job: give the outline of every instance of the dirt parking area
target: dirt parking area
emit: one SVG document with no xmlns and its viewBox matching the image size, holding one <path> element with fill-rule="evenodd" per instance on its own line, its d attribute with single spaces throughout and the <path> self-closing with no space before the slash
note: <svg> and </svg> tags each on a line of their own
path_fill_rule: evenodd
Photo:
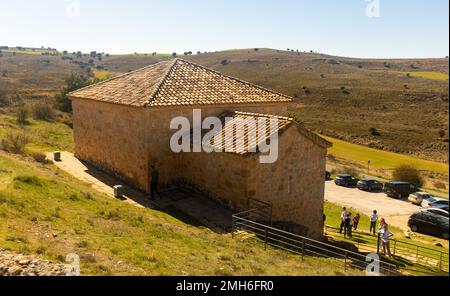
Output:
<svg viewBox="0 0 450 296">
<path fill-rule="evenodd" d="M 420 207 L 412 204 L 404 200 L 395 199 L 388 197 L 383 193 L 374 193 L 362 191 L 355 188 L 349 188 L 337 186 L 333 181 L 327 181 L 325 187 L 325 199 L 332 203 L 347 207 L 364 214 L 370 216 L 374 209 L 378 211 L 380 217 L 385 218 L 388 224 L 395 226 L 405 231 L 409 230 L 407 223 L 410 216 L 414 213 L 420 210 Z"/>
</svg>

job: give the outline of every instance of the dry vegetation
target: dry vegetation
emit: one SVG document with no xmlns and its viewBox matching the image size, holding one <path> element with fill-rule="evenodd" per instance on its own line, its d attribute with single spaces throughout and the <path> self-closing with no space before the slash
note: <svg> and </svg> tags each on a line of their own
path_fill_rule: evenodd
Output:
<svg viewBox="0 0 450 296">
<path fill-rule="evenodd" d="M 448 59 L 396 60 L 368 60 L 336 57 L 318 54 L 282 51 L 266 49 L 249 49 L 197 54 L 183 57 L 222 72 L 276 90 L 298 98 L 298 104 L 293 110 L 306 126 L 317 132 L 343 140 L 379 149 L 402 153 L 422 158 L 444 162 L 448 162 L 448 80 L 442 79 L 448 72 Z M 4 52 L 0 60 L 0 101 L 28 98 L 36 99 L 54 95 L 64 86 L 64 76 L 74 73 L 87 75 L 87 68 L 94 77 L 99 72 L 105 77 L 126 72 L 173 57 L 166 55 L 131 55 L 105 56 L 100 60 L 86 56 L 78 58 L 69 53 L 66 60 L 61 56 L 44 56 Z M 426 78 L 417 75 L 413 73 L 427 73 Z M 80 67 L 79 62 L 85 63 L 84 68 Z"/>
</svg>

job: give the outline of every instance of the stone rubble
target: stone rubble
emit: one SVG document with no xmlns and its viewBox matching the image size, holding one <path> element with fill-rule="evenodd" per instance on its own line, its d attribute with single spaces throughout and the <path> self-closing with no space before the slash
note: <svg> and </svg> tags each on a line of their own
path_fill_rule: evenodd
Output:
<svg viewBox="0 0 450 296">
<path fill-rule="evenodd" d="M 62 264 L 55 264 L 49 261 L 30 256 L 20 255 L 1 249 L 0 250 L 0 276 L 66 276 L 66 266 Z"/>
</svg>

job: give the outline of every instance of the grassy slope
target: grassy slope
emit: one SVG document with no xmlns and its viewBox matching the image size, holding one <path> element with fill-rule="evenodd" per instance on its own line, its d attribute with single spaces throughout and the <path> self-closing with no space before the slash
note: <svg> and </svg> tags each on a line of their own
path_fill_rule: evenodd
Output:
<svg viewBox="0 0 450 296">
<path fill-rule="evenodd" d="M 183 274 L 200 275 L 219 275 L 223 274 L 238 275 L 332 275 L 339 274 L 341 266 L 332 260 L 319 260 L 309 258 L 302 262 L 300 258 L 282 251 L 270 249 L 266 252 L 262 245 L 243 242 L 232 239 L 230 234 L 217 234 L 205 228 L 190 226 L 162 212 L 138 208 L 121 202 L 94 191 L 88 186 L 60 172 L 56 168 L 43 166 L 29 161 L 10 156 L 0 152 L 0 247 L 23 253 L 41 254 L 49 259 L 63 261 L 67 253 L 78 253 L 82 260 L 82 271 L 84 275 L 103 274 L 126 275 L 179 275 Z"/>
<path fill-rule="evenodd" d="M 430 248 L 441 251 L 445 251 L 448 252 L 449 248 L 449 242 L 445 240 L 422 234 L 416 233 L 410 238 L 406 238 L 402 230 L 392 226 L 390 229 L 391 232 L 396 233 L 394 238 L 400 241 L 405 242 L 411 243 Z M 326 224 L 330 226 L 336 227 L 340 227 L 340 216 L 342 211 L 342 207 L 325 201 L 325 213 L 327 217 Z M 361 231 L 369 233 L 370 228 L 370 218 L 365 215 L 360 213 L 361 217 L 359 228 Z M 358 213 L 357 209 L 348 209 L 354 215 Z M 438 242 L 444 246 L 440 247 L 433 245 Z M 335 237 L 336 238 L 343 239 L 343 234 Z M 389 221 L 386 222 L 389 224 Z"/>
<path fill-rule="evenodd" d="M 309 258 L 302 261 L 300 257 L 286 252 L 270 248 L 266 251 L 261 243 L 254 244 L 233 239 L 230 234 L 218 234 L 206 228 L 187 224 L 163 212 L 139 208 L 119 201 L 97 192 L 87 185 L 60 171 L 52 165 L 44 165 L 37 163 L 26 157 L 10 155 L 0 151 L 0 248 L 9 249 L 20 253 L 41 255 L 51 260 L 63 262 L 68 253 L 80 254 L 83 275 L 180 275 L 184 274 L 199 275 L 342 275 L 342 263 L 332 260 Z M 72 150 L 72 131 L 62 123 L 50 123 L 31 120 L 30 125 L 25 127 L 26 132 L 32 142 L 26 151 Z M 0 116 L 0 138 L 8 132 L 22 130 L 11 116 Z M 350 270 L 345 274 L 359 274 L 359 272 Z"/>
<path fill-rule="evenodd" d="M 448 81 L 449 77 L 449 75 L 445 73 L 437 72 L 418 72 L 420 71 L 414 72 L 406 72 L 396 71 L 392 71 L 392 73 L 394 73 L 406 75 L 408 74 L 413 77 L 423 78 L 437 80 Z"/>
<path fill-rule="evenodd" d="M 0 115 L 0 139 L 8 132 L 23 133 L 29 138 L 30 144 L 26 147 L 27 152 L 37 152 L 58 150 L 65 151 L 72 151 L 74 146 L 73 139 L 73 132 L 67 125 L 57 122 L 53 122 L 37 121 L 30 118 L 29 125 L 21 126 L 16 123 L 15 116 Z"/>
<path fill-rule="evenodd" d="M 371 168 L 390 170 L 400 165 L 407 164 L 411 165 L 420 170 L 426 171 L 437 172 L 448 176 L 449 170 L 448 164 L 430 161 L 412 157 L 411 156 L 370 148 L 363 146 L 350 143 L 340 140 L 324 136 L 324 138 L 333 143 L 333 147 L 329 149 L 329 153 L 338 158 L 353 162 L 367 167 L 368 160 L 371 160 Z"/>
</svg>

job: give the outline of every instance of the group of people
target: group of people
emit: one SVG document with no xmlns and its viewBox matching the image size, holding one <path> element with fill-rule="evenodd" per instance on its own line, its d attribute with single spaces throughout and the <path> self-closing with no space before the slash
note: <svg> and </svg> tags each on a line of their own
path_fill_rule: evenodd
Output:
<svg viewBox="0 0 450 296">
<path fill-rule="evenodd" d="M 359 213 L 358 213 L 354 216 L 354 218 L 352 213 L 347 211 L 347 210 L 344 206 L 341 216 L 341 218 L 340 233 L 344 232 L 344 237 L 352 237 L 352 233 L 353 231 L 357 231 L 358 229 L 359 222 L 361 217 Z"/>
<path fill-rule="evenodd" d="M 344 207 L 341 216 L 340 233 L 344 232 L 344 237 L 352 237 L 352 231 L 358 230 L 358 227 L 361 217 L 359 213 L 353 217 L 352 213 L 348 211 L 346 207 Z M 394 234 L 389 231 L 389 226 L 386 222 L 384 218 L 381 218 L 378 227 L 378 233 L 380 241 L 382 244 L 382 254 L 392 257 L 390 249 L 390 239 Z M 370 233 L 377 234 L 377 226 L 379 219 L 378 213 L 375 209 L 370 217 Z"/>
</svg>

